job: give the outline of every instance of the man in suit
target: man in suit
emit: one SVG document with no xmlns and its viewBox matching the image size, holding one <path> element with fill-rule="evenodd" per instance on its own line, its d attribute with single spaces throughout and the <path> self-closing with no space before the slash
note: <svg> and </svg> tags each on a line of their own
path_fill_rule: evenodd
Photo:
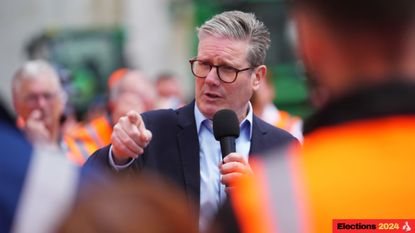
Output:
<svg viewBox="0 0 415 233">
<path fill-rule="evenodd" d="M 203 24 L 198 30 L 198 56 L 190 60 L 191 68 L 195 78 L 195 101 L 177 110 L 161 110 L 139 114 L 131 111 L 119 120 L 114 128 L 111 140 L 112 145 L 97 151 L 86 163 L 86 167 L 103 166 L 118 171 L 125 170 L 140 171 L 144 168 L 152 170 L 170 178 L 185 190 L 190 199 L 200 204 L 200 214 L 199 223 L 202 230 L 226 196 L 225 188 L 231 190 L 230 184 L 234 179 L 252 173 L 248 160 L 248 155 L 255 155 L 269 149 L 287 144 L 295 140 L 291 135 L 264 122 L 254 115 L 249 99 L 266 76 L 267 69 L 264 62 L 270 39 L 268 29 L 253 14 L 236 11 L 229 11 L 215 16 Z M 238 117 L 241 133 L 236 142 L 236 153 L 231 153 L 222 160 L 219 143 L 214 138 L 212 131 L 212 118 L 217 111 L 225 108 L 233 110 Z"/>
</svg>

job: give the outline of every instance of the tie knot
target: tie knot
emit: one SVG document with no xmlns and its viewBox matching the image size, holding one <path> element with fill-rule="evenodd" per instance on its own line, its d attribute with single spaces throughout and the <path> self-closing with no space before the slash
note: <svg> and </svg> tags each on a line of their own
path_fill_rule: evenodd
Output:
<svg viewBox="0 0 415 233">
<path fill-rule="evenodd" d="M 213 132 L 213 122 L 211 120 L 205 119 L 202 124 L 211 132 Z"/>
</svg>

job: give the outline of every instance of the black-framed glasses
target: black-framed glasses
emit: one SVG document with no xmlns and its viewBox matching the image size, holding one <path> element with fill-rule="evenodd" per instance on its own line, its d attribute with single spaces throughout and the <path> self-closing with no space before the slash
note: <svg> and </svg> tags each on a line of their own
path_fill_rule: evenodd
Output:
<svg viewBox="0 0 415 233">
<path fill-rule="evenodd" d="M 193 59 L 189 60 L 189 61 L 191 65 L 192 74 L 199 78 L 206 78 L 209 73 L 214 66 L 215 66 L 217 75 L 222 82 L 227 83 L 232 83 L 236 80 L 239 73 L 245 71 L 249 70 L 254 68 L 255 67 L 250 67 L 242 69 L 238 69 L 230 66 L 224 65 L 214 65 L 207 62 L 202 61 L 195 59 Z"/>
</svg>

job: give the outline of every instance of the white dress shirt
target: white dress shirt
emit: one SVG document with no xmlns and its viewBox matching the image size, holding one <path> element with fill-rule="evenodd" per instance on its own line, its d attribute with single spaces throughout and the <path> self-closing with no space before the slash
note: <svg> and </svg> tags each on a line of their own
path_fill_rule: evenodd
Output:
<svg viewBox="0 0 415 233">
<path fill-rule="evenodd" d="M 195 110 L 194 110 L 200 148 L 199 157 L 200 155 L 200 206 L 199 229 L 204 230 L 211 219 L 217 211 L 221 203 L 226 199 L 225 186 L 220 181 L 221 175 L 219 170 L 219 166 L 222 161 L 220 142 L 215 140 L 212 127 L 212 121 L 206 118 L 200 111 L 195 103 Z M 249 104 L 248 114 L 244 120 L 240 123 L 240 135 L 236 140 L 236 152 L 242 154 L 247 161 L 251 144 L 250 140 L 252 135 L 252 126 L 253 114 L 251 105 Z"/>
</svg>

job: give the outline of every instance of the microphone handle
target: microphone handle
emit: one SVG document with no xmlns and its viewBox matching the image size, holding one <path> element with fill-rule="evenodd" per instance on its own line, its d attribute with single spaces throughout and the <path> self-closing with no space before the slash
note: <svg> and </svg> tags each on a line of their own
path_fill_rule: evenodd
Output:
<svg viewBox="0 0 415 233">
<path fill-rule="evenodd" d="M 220 139 L 220 143 L 222 155 L 222 159 L 223 161 L 224 157 L 233 152 L 236 152 L 235 139 L 235 137 L 229 136 L 225 136 L 227 137 L 223 137 Z"/>
</svg>

